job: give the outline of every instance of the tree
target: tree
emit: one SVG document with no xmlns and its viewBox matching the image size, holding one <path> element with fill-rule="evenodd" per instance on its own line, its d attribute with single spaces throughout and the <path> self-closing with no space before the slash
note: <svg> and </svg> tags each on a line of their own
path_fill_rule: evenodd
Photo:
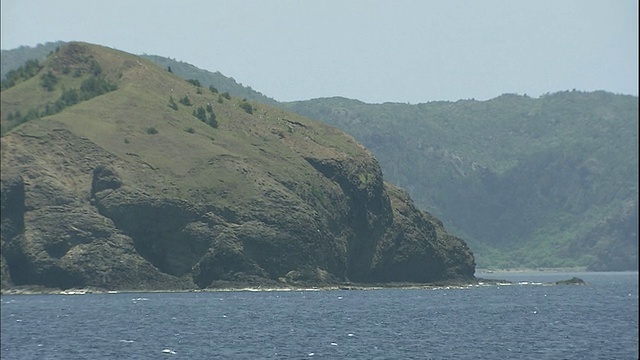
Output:
<svg viewBox="0 0 640 360">
<path fill-rule="evenodd" d="M 201 87 L 201 82 L 200 84 L 199 80 L 195 79 L 190 79 L 186 80 L 186 81 L 198 87 Z"/>
<path fill-rule="evenodd" d="M 199 119 L 204 122 L 207 120 L 206 113 L 205 109 L 201 106 L 194 110 L 193 111 L 193 116 L 197 117 Z"/>
<path fill-rule="evenodd" d="M 96 76 L 100 75 L 102 73 L 102 69 L 99 63 L 95 60 L 91 60 L 89 64 L 90 66 L 90 73 Z"/>
<path fill-rule="evenodd" d="M 78 103 L 80 99 L 78 92 L 76 89 L 70 89 L 63 91 L 63 92 L 57 102 L 61 102 L 62 108 L 74 105 Z"/>
<path fill-rule="evenodd" d="M 216 119 L 216 115 L 212 112 L 210 115 L 208 121 L 207 119 L 207 124 L 214 128 L 216 128 L 218 127 L 218 123 Z"/>
<path fill-rule="evenodd" d="M 253 114 L 253 109 L 252 105 L 245 101 L 241 102 L 239 105 L 240 109 L 241 107 L 246 113 L 250 114 Z"/>
<path fill-rule="evenodd" d="M 85 100 L 98 96 L 103 94 L 117 89 L 117 85 L 114 84 L 102 77 L 90 77 L 83 81 L 80 88 L 81 92 L 81 98 Z"/>
<path fill-rule="evenodd" d="M 190 106 L 192 105 L 188 96 L 186 94 L 185 97 L 179 100 L 180 102 L 181 103 L 186 106 Z"/>
<path fill-rule="evenodd" d="M 51 92 L 54 88 L 58 81 L 58 78 L 50 71 L 46 72 L 48 73 L 42 75 L 41 78 L 41 84 L 47 91 Z"/>
</svg>

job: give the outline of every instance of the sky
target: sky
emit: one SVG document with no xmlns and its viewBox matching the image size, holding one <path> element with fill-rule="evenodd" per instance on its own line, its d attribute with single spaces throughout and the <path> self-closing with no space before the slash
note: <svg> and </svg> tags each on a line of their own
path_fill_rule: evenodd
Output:
<svg viewBox="0 0 640 360">
<path fill-rule="evenodd" d="M 1 48 L 5 50 L 57 41 L 84 41 L 138 54 L 160 55 L 189 63 L 212 72 L 216 71 L 279 101 L 305 100 L 322 97 L 341 96 L 370 103 L 396 102 L 415 103 L 444 100 L 453 101 L 464 99 L 487 100 L 508 92 L 536 97 L 543 94 L 573 89 L 587 91 L 601 90 L 638 96 L 638 1 L 631 0 L 247 0 L 1 0 Z"/>
</svg>

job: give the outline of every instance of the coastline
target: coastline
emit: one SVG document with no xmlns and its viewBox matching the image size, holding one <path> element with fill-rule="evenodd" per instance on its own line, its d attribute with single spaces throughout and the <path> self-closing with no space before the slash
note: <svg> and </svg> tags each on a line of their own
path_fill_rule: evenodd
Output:
<svg viewBox="0 0 640 360">
<path fill-rule="evenodd" d="M 538 269 L 509 269 L 491 270 L 481 269 L 476 271 L 477 276 L 472 279 L 444 281 L 433 283 L 391 283 L 371 284 L 367 283 L 361 284 L 350 283 L 330 284 L 277 284 L 271 283 L 265 284 L 231 283 L 224 286 L 207 288 L 165 289 L 106 289 L 91 287 L 63 289 L 38 286 L 18 286 L 2 289 L 0 295 L 80 295 L 103 294 L 140 294 L 163 293 L 199 293 L 222 292 L 276 292 L 305 291 L 309 292 L 320 291 L 348 291 L 352 290 L 363 291 L 402 289 L 403 290 L 435 290 L 468 289 L 480 287 L 512 285 L 524 285 L 529 284 L 536 285 L 551 286 L 574 279 L 552 282 L 539 283 L 529 282 L 516 282 L 504 279 L 484 278 L 480 275 L 515 274 L 532 272 L 545 273 L 564 273 L 585 272 L 572 268 L 570 270 L 564 269 L 546 269 L 542 271 Z"/>
<path fill-rule="evenodd" d="M 396 289 L 425 289 L 429 290 L 446 289 L 460 289 L 504 284 L 510 282 L 506 280 L 476 278 L 467 280 L 447 281 L 432 283 L 400 283 L 366 284 L 345 283 L 341 284 L 284 284 L 280 285 L 272 284 L 259 285 L 255 284 L 230 284 L 224 287 L 183 289 L 123 289 L 113 290 L 90 287 L 65 289 L 51 288 L 40 286 L 17 286 L 0 290 L 0 295 L 79 295 L 102 294 L 145 293 L 197 293 L 220 292 L 278 292 L 301 291 L 329 291 L 360 290 L 364 291 Z"/>
</svg>

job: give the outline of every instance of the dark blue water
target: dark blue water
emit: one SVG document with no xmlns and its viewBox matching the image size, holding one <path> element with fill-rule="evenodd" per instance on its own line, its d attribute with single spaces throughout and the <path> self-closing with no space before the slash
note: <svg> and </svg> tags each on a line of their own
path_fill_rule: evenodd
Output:
<svg viewBox="0 0 640 360">
<path fill-rule="evenodd" d="M 408 290 L 255 292 L 164 293 L 137 293 L 74 295 L 14 295 L 1 297 L 1 359 L 94 359 L 98 358 L 165 359 L 262 359 L 271 358 L 296 359 L 638 359 L 638 272 L 630 273 L 528 274 L 481 274 L 481 276 L 533 283 L 568 279 L 575 274 L 588 282 L 587 286 L 561 286 L 521 285 L 477 287 L 464 289 Z"/>
</svg>

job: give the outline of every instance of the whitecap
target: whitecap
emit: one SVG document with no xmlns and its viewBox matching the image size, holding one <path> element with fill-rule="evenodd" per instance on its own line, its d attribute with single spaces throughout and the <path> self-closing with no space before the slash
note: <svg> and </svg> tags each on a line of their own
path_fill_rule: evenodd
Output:
<svg viewBox="0 0 640 360">
<path fill-rule="evenodd" d="M 134 341 L 135 340 L 130 340 L 123 339 L 119 340 L 119 342 L 128 343 L 133 343 Z"/>
<path fill-rule="evenodd" d="M 316 354 L 312 352 L 307 355 L 309 356 L 313 356 Z"/>
<path fill-rule="evenodd" d="M 334 342 L 331 342 L 330 345 L 333 346 L 337 346 L 338 344 Z"/>
<path fill-rule="evenodd" d="M 176 352 L 170 349 L 165 349 L 161 351 L 164 353 L 169 354 L 176 354 Z"/>
<path fill-rule="evenodd" d="M 352 333 L 348 333 L 347 335 L 348 337 L 352 337 L 355 335 Z"/>
</svg>

